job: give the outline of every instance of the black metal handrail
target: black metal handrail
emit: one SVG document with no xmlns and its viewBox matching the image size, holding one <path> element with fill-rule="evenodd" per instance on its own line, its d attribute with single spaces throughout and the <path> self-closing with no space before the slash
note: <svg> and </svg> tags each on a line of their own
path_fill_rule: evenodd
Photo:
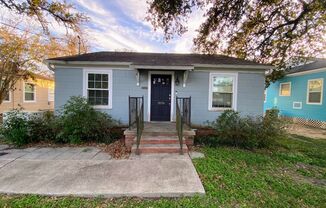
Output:
<svg viewBox="0 0 326 208">
<path fill-rule="evenodd" d="M 178 100 L 177 98 L 176 107 L 176 128 L 179 140 L 180 146 L 180 154 L 183 154 L 183 120 L 179 105 Z"/>
<path fill-rule="evenodd" d="M 185 124 L 189 126 L 190 128 L 191 122 L 191 97 L 187 98 L 176 97 L 176 127 L 180 145 L 180 154 L 183 154 L 183 134 L 184 126 Z"/>
<path fill-rule="evenodd" d="M 144 127 L 144 97 L 130 97 L 129 95 L 129 129 L 136 128 L 136 148 L 136 154 L 139 154 L 139 147 L 142 134 Z"/>
<path fill-rule="evenodd" d="M 191 97 L 176 97 L 176 101 L 183 119 L 183 123 L 187 125 L 189 127 L 191 127 Z"/>
</svg>

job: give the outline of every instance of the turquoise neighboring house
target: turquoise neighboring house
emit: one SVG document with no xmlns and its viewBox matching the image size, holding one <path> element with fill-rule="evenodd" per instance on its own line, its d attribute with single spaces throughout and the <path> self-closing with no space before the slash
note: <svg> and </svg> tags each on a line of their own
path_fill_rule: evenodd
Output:
<svg viewBox="0 0 326 208">
<path fill-rule="evenodd" d="M 285 77 L 270 85 L 265 92 L 265 97 L 264 110 L 275 108 L 279 109 L 282 116 L 293 118 L 301 123 L 312 125 L 318 127 L 326 128 L 326 99 L 325 101 L 326 94 L 324 90 L 324 82 L 326 78 L 326 59 L 317 58 L 303 65 L 294 67 L 287 71 Z"/>
</svg>

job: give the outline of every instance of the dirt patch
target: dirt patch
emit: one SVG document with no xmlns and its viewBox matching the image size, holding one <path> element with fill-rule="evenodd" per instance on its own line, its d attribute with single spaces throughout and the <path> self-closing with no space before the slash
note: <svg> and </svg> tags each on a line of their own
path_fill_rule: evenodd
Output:
<svg viewBox="0 0 326 208">
<path fill-rule="evenodd" d="M 326 139 L 326 130 L 317 128 L 314 128 L 309 126 L 305 126 L 297 124 L 289 124 L 287 128 L 287 132 L 291 134 L 294 134 L 306 137 L 308 137 L 316 139 Z"/>
<path fill-rule="evenodd" d="M 325 187 L 326 187 L 326 179 L 320 178 L 323 175 L 317 174 L 315 169 L 317 168 L 317 169 L 319 168 L 315 166 L 302 163 L 299 163 L 295 165 L 295 169 L 291 168 L 283 168 L 279 171 L 281 172 L 280 174 L 284 176 L 287 176 L 291 178 L 295 181 L 299 183 L 303 183 L 320 186 Z M 308 176 L 302 175 L 301 171 L 314 172 L 314 176 Z"/>
</svg>

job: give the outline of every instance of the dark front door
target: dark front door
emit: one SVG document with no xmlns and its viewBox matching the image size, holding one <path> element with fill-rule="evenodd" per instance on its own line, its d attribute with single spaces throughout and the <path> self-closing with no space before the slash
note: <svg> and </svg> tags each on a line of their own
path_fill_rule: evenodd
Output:
<svg viewBox="0 0 326 208">
<path fill-rule="evenodd" d="M 159 75 L 153 74 L 151 77 L 151 121 L 170 121 L 171 103 L 171 80 L 172 76 L 170 75 Z"/>
</svg>

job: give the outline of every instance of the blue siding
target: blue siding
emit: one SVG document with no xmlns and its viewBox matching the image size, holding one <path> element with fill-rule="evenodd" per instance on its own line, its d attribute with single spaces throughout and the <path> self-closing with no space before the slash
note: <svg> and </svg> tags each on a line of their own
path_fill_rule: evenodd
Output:
<svg viewBox="0 0 326 208">
<path fill-rule="evenodd" d="M 108 113 L 114 118 L 119 120 L 123 123 L 128 124 L 128 96 L 144 96 L 145 100 L 145 120 L 148 120 L 147 116 L 148 108 L 148 71 L 141 71 L 140 82 L 140 86 L 136 86 L 136 72 L 132 70 L 124 70 L 118 69 L 113 71 L 113 80 L 112 109 L 106 110 L 102 110 Z M 214 121 L 222 112 L 210 111 L 208 109 L 209 77 L 209 71 L 195 71 L 189 73 L 186 87 L 181 86 L 183 82 L 182 78 L 183 76 L 182 72 L 175 72 L 175 76 L 179 78 L 180 82 L 179 86 L 175 86 L 175 90 L 180 97 L 192 96 L 192 124 L 203 125 L 208 121 Z M 244 115 L 262 115 L 263 111 L 263 100 L 264 78 L 264 74 L 239 72 L 238 77 L 238 90 L 237 109 Z M 76 69 L 56 69 L 56 100 L 55 107 L 56 109 L 65 104 L 69 97 L 75 95 L 82 95 L 83 87 L 83 70 L 75 68 Z M 174 112 L 175 111 L 175 104 L 174 102 Z M 175 118 L 175 112 L 173 113 L 173 114 Z"/>
<path fill-rule="evenodd" d="M 319 72 L 321 73 L 316 73 L 294 76 L 287 76 L 280 80 L 270 85 L 267 90 L 267 97 L 266 102 L 264 106 L 264 110 L 269 109 L 274 107 L 279 109 L 281 114 L 285 116 L 302 118 L 315 120 L 326 121 L 326 110 L 325 97 L 326 95 L 325 90 L 325 85 L 324 88 L 322 105 L 307 104 L 307 88 L 308 80 L 311 79 L 324 78 L 324 86 L 325 84 L 326 76 L 326 72 Z M 279 85 L 284 82 L 291 82 L 291 96 L 279 96 Z M 302 102 L 302 109 L 293 109 L 293 102 Z"/>
<path fill-rule="evenodd" d="M 55 70 L 55 110 L 57 110 L 61 108 L 71 96 L 81 96 L 83 93 L 83 69 L 81 68 L 67 68 L 63 69 L 59 68 Z"/>
<path fill-rule="evenodd" d="M 191 96 L 192 98 L 192 123 L 201 125 L 207 121 L 212 121 L 216 119 L 221 113 L 221 111 L 209 111 L 208 108 L 209 84 L 209 72 L 198 72 L 196 71 L 189 74 L 188 80 L 185 88 L 181 87 L 176 88 L 178 92 L 178 96 L 184 97 Z M 264 79 L 264 74 L 244 73 L 238 73 L 238 87 L 237 110 L 239 111 L 244 115 L 258 116 L 263 114 L 263 101 Z"/>
<path fill-rule="evenodd" d="M 253 116 L 261 116 L 263 112 L 264 89 L 265 85 L 265 78 L 264 74 L 243 73 L 239 73 L 238 82 L 238 106 L 237 110 L 243 114 Z"/>
</svg>

